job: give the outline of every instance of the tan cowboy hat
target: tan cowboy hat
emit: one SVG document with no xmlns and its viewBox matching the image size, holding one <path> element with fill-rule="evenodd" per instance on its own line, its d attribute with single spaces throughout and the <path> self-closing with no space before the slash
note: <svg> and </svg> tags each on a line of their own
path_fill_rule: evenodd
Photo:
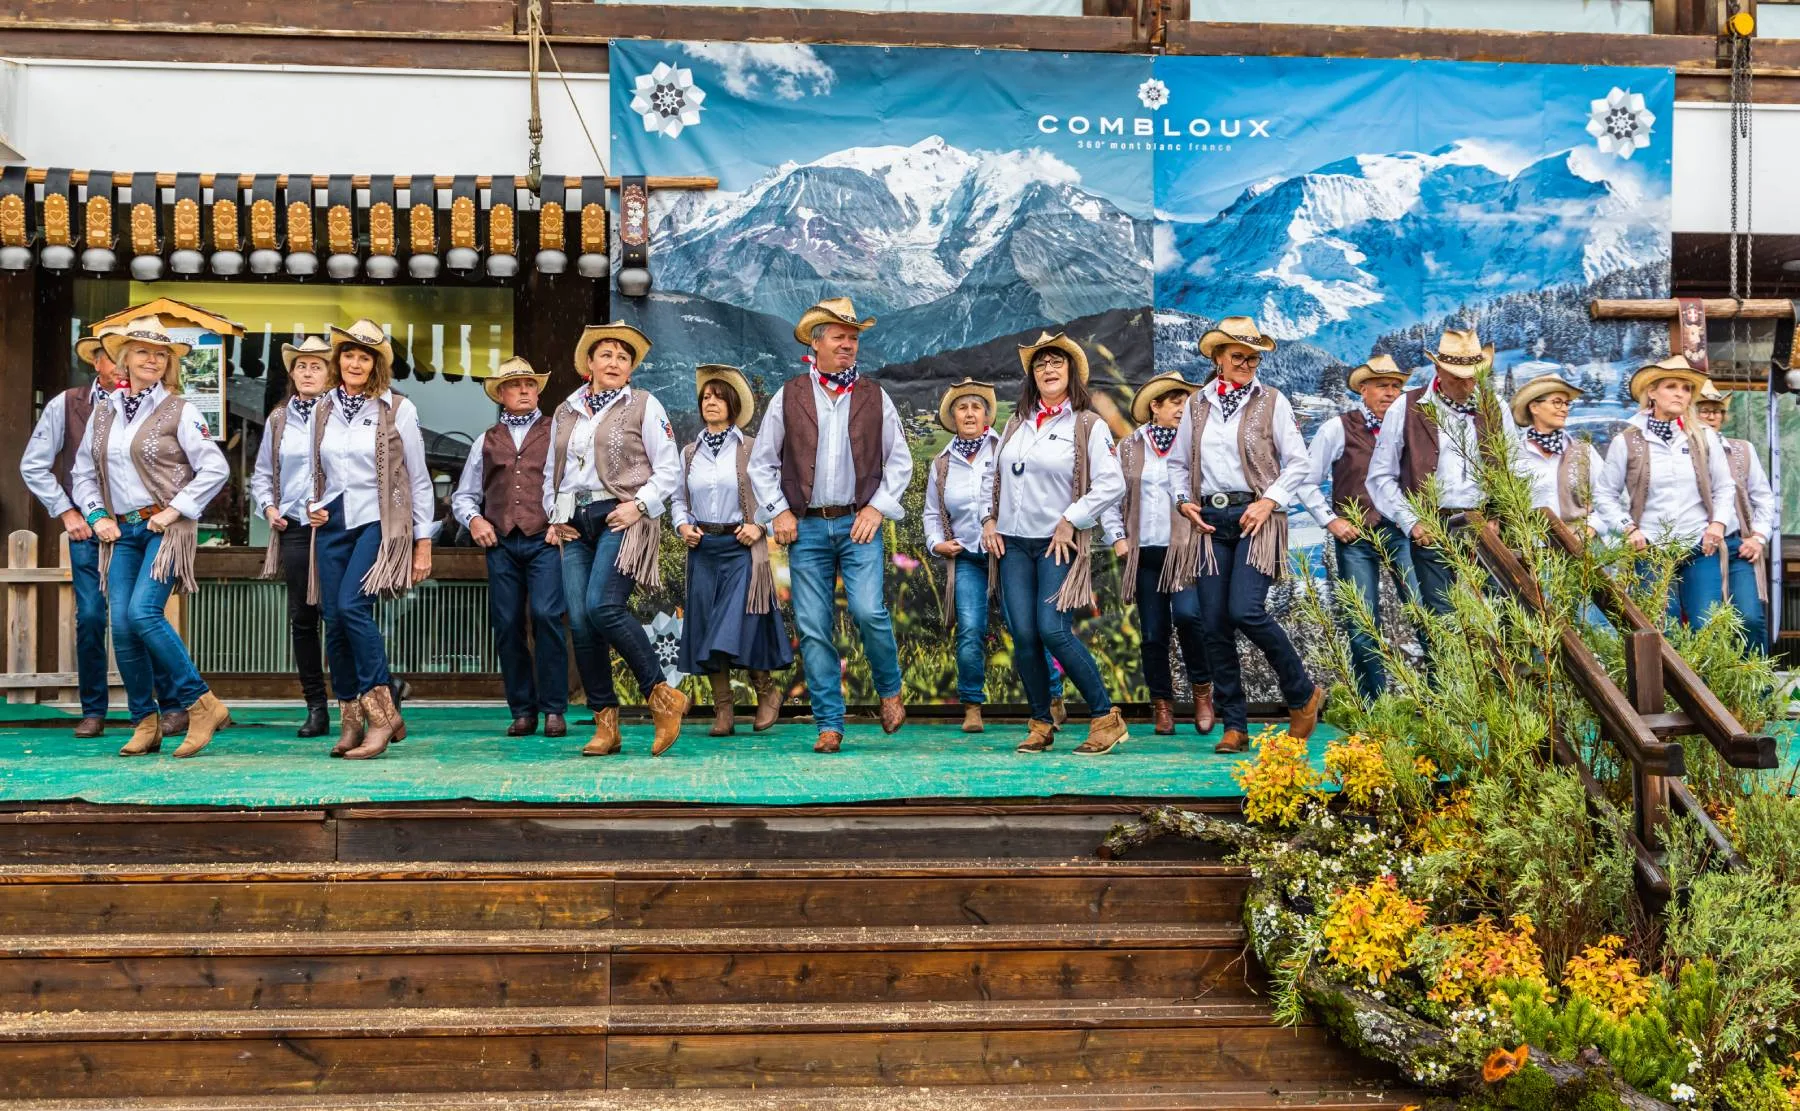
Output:
<svg viewBox="0 0 1800 1111">
<path fill-rule="evenodd" d="M 575 345 L 574 364 L 579 374 L 585 379 L 589 374 L 588 361 L 593 348 L 601 341 L 610 339 L 623 344 L 632 355 L 631 370 L 635 371 L 647 355 L 652 345 L 648 337 L 636 328 L 620 320 L 604 325 L 587 325 Z"/>
<path fill-rule="evenodd" d="M 1528 407 L 1532 402 L 1543 399 L 1555 393 L 1567 393 L 1572 403 L 1583 395 L 1581 389 L 1553 373 L 1532 379 L 1519 387 L 1514 393 L 1510 401 L 1511 411 L 1514 421 L 1521 429 L 1530 425 Z"/>
<path fill-rule="evenodd" d="M 1656 363 L 1645 365 L 1635 372 L 1630 380 L 1629 389 L 1634 400 L 1642 405 L 1648 391 L 1658 382 L 1670 378 L 1690 382 L 1697 396 L 1709 384 L 1709 380 L 1692 366 L 1683 355 L 1675 354 Z"/>
<path fill-rule="evenodd" d="M 116 324 L 97 329 L 93 336 L 78 339 L 75 345 L 75 352 L 78 358 L 91 366 L 96 365 L 99 356 L 103 349 L 102 339 L 109 335 L 118 334 L 122 328 Z"/>
<path fill-rule="evenodd" d="M 329 363 L 329 356 L 332 350 L 332 345 L 319 336 L 307 335 L 299 345 L 284 343 L 281 349 L 281 355 L 287 372 L 291 374 L 296 360 L 303 355 L 319 357 Z"/>
<path fill-rule="evenodd" d="M 1071 360 L 1078 380 L 1085 385 L 1089 377 L 1089 367 L 1086 354 L 1078 343 L 1060 332 L 1054 335 L 1047 332 L 1042 332 L 1034 343 L 1019 346 L 1021 364 L 1026 374 L 1030 375 L 1032 361 L 1040 351 L 1048 349 L 1060 351 Z"/>
<path fill-rule="evenodd" d="M 549 375 L 537 373 L 529 362 L 521 356 L 514 355 L 502 362 L 493 374 L 484 380 L 483 387 L 489 398 L 497 404 L 502 404 L 499 394 L 499 387 L 507 381 L 515 381 L 526 378 L 533 380 L 541 392 L 547 382 Z"/>
<path fill-rule="evenodd" d="M 1150 422 L 1152 404 L 1169 393 L 1180 391 L 1190 393 L 1199 387 L 1186 380 L 1179 372 L 1165 372 L 1152 378 L 1137 390 L 1131 404 L 1131 414 L 1135 423 L 1141 425 Z"/>
<path fill-rule="evenodd" d="M 804 346 L 810 347 L 812 343 L 812 330 L 820 324 L 840 324 L 860 331 L 872 327 L 876 322 L 874 317 L 859 321 L 851 300 L 847 297 L 823 299 L 805 311 L 794 329 L 795 338 Z"/>
<path fill-rule="evenodd" d="M 1368 361 L 1354 369 L 1347 378 L 1347 389 L 1353 393 L 1358 393 L 1371 379 L 1396 379 L 1403 386 L 1410 376 L 1410 372 L 1400 369 L 1391 355 L 1379 354 L 1370 357 Z"/>
<path fill-rule="evenodd" d="M 1276 341 L 1262 334 L 1253 319 L 1247 316 L 1234 316 L 1221 319 L 1217 326 L 1203 334 L 1198 343 L 1198 350 L 1201 356 L 1214 361 L 1214 353 L 1221 345 L 1238 344 L 1260 352 L 1272 352 L 1276 346 Z"/>
<path fill-rule="evenodd" d="M 373 352 L 384 371 L 390 373 L 393 365 L 393 352 L 391 340 L 381 326 L 371 319 L 363 317 L 345 329 L 334 325 L 328 326 L 329 346 L 334 362 L 336 354 L 346 345 L 355 345 Z"/>
<path fill-rule="evenodd" d="M 697 404 L 701 392 L 708 383 L 714 381 L 723 382 L 735 391 L 739 403 L 735 423 L 739 429 L 747 428 L 755 409 L 755 395 L 746 376 L 740 368 L 725 364 L 701 364 L 696 367 L 696 400 Z"/>
<path fill-rule="evenodd" d="M 102 347 L 115 362 L 120 362 L 120 353 L 127 344 L 138 343 L 165 348 L 170 351 L 172 360 L 177 362 L 191 352 L 191 345 L 175 341 L 165 330 L 159 318 L 155 316 L 146 316 L 131 320 L 116 330 L 99 337 Z"/>
<path fill-rule="evenodd" d="M 953 434 L 957 432 L 951 414 L 956 402 L 965 397 L 977 397 L 986 405 L 990 425 L 997 411 L 997 394 L 993 384 L 966 377 L 951 385 L 941 397 L 938 412 L 939 425 Z"/>
<path fill-rule="evenodd" d="M 1482 345 L 1475 330 L 1448 329 L 1442 334 L 1437 352 L 1427 351 L 1426 355 L 1439 369 L 1457 378 L 1470 379 L 1492 366 L 1495 350 L 1494 344 Z"/>
<path fill-rule="evenodd" d="M 1728 407 L 1731 398 L 1728 392 L 1720 390 L 1712 380 L 1708 379 L 1700 389 L 1695 399 L 1696 403 L 1708 403 Z"/>
</svg>

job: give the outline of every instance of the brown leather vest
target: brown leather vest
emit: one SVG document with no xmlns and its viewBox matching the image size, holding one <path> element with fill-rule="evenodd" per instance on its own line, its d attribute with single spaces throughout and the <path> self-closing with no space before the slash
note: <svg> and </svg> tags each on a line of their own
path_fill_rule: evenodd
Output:
<svg viewBox="0 0 1800 1111">
<path fill-rule="evenodd" d="M 816 470 L 819 430 L 811 371 L 789 380 L 783 387 L 784 426 L 781 453 L 781 489 L 792 512 L 802 516 L 811 503 Z M 854 506 L 859 509 L 867 505 L 879 488 L 882 477 L 883 392 L 877 382 L 863 377 L 851 392 L 849 430 L 854 480 Z"/>
<path fill-rule="evenodd" d="M 62 445 L 52 465 L 52 472 L 64 491 L 73 496 L 71 479 L 72 469 L 94 407 L 92 389 L 91 385 L 70 388 L 64 392 L 64 425 Z"/>
<path fill-rule="evenodd" d="M 1372 528 L 1382 521 L 1382 515 L 1375 510 L 1367 486 L 1368 470 L 1377 435 L 1369 431 L 1359 409 L 1338 416 L 1343 430 L 1343 449 L 1332 470 L 1333 509 L 1340 515 L 1352 519 L 1359 519 L 1363 529 Z M 1351 513 L 1351 501 L 1357 502 L 1357 512 Z"/>
<path fill-rule="evenodd" d="M 509 535 L 515 528 L 526 535 L 538 535 L 548 528 L 548 519 L 543 507 L 544 480 L 551 437 L 551 420 L 540 418 L 529 429 L 519 447 L 515 448 L 511 431 L 504 422 L 497 423 L 487 431 L 481 444 L 484 471 L 482 514 L 502 537 Z"/>
<path fill-rule="evenodd" d="M 1433 403 L 1427 400 L 1432 384 L 1406 391 L 1405 435 L 1399 465 L 1399 483 L 1403 492 L 1409 495 L 1417 494 L 1424 486 L 1428 478 L 1437 472 L 1439 464 L 1439 429 L 1436 422 L 1427 418 L 1423 408 Z M 1473 420 L 1473 424 L 1478 450 L 1484 450 L 1489 431 L 1486 409 L 1478 408 Z"/>
</svg>

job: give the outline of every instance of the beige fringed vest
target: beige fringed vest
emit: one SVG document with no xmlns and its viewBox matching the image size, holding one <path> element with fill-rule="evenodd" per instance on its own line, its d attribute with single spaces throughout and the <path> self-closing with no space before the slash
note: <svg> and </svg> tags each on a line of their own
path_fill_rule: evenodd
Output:
<svg viewBox="0 0 1800 1111">
<path fill-rule="evenodd" d="M 772 609 L 774 598 L 773 572 L 770 562 L 768 531 L 765 527 L 762 535 L 750 548 L 752 570 L 745 612 L 752 614 L 766 614 Z M 754 439 L 746 435 L 740 437 L 736 456 L 739 508 L 744 523 L 754 523 L 756 505 L 748 474 L 748 461 L 754 447 Z M 699 444 L 695 442 L 688 445 L 683 452 L 682 480 L 685 488 Z"/>
<path fill-rule="evenodd" d="M 1590 444 L 1588 440 L 1569 437 L 1559 460 L 1557 471 L 1558 513 L 1563 522 L 1571 524 L 1585 521 L 1592 511 L 1593 506 Z"/>
<path fill-rule="evenodd" d="M 280 407 L 269 416 L 264 434 L 269 439 L 271 468 L 271 504 L 278 507 L 283 503 L 283 491 L 281 443 L 290 410 L 288 402 L 284 401 Z M 259 576 L 264 579 L 273 578 L 280 570 L 280 543 L 284 530 L 270 527 L 265 561 Z"/>
<path fill-rule="evenodd" d="M 626 386 L 627 396 L 607 409 L 594 426 L 594 445 L 596 472 L 605 489 L 622 500 L 632 500 L 652 476 L 652 466 L 642 438 L 642 419 L 650 394 L 646 391 Z M 614 566 L 643 587 L 654 589 L 661 585 L 659 554 L 662 523 L 660 517 L 643 516 L 625 534 Z M 558 407 L 553 425 L 553 490 L 560 490 L 566 465 L 568 445 L 581 415 L 567 403 Z"/>
<path fill-rule="evenodd" d="M 1628 502 L 1629 524 L 1640 527 L 1648 496 L 1650 479 L 1649 446 L 1644 430 L 1629 424 L 1620 434 L 1627 448 L 1625 486 Z M 1713 502 L 1709 463 L 1709 446 L 1702 430 L 1686 431 L 1689 447 L 1689 457 L 1694 470 L 1699 496 L 1710 518 Z M 1722 578 L 1728 580 L 1728 551 L 1722 543 L 1717 551 Z"/>
<path fill-rule="evenodd" d="M 1051 601 L 1055 608 L 1063 612 L 1093 606 L 1091 555 L 1093 528 L 1075 531 L 1075 556 L 1061 589 Z M 1091 473 L 1088 446 L 1092 430 L 1099 417 L 1090 410 L 1077 411 L 1073 447 L 1074 454 L 1071 494 L 1071 504 L 1087 495 L 1091 487 Z M 997 522 L 1005 473 L 1000 463 L 1006 444 L 1021 425 L 1021 418 L 1016 412 L 1008 421 L 995 454 L 996 465 L 994 486 L 989 515 Z M 997 555 L 989 553 L 989 585 L 990 595 L 998 588 Z"/>
<path fill-rule="evenodd" d="M 169 393 L 131 437 L 130 456 L 136 466 L 140 480 L 159 507 L 166 507 L 193 478 L 196 473 L 178 439 L 178 429 L 186 403 L 182 395 Z M 194 575 L 198 522 L 183 516 L 166 528 L 150 575 L 158 582 L 171 583 L 175 593 L 193 593 L 197 587 Z M 112 504 L 109 469 L 108 446 L 117 411 L 110 397 L 94 409 L 92 420 L 92 449 L 98 486 L 108 514 L 116 519 L 119 514 L 145 508 L 139 506 L 117 507 Z M 103 591 L 107 586 L 112 544 L 102 544 L 99 576 Z"/>
<path fill-rule="evenodd" d="M 1279 478 L 1281 465 L 1275 454 L 1274 417 L 1279 390 L 1261 384 L 1243 406 L 1243 414 L 1238 423 L 1238 444 L 1241 463 L 1252 493 L 1259 496 Z M 1172 541 L 1158 589 L 1168 593 L 1178 592 L 1199 575 L 1218 573 L 1210 533 L 1194 530 L 1190 541 L 1178 550 Z M 1278 583 L 1285 576 L 1288 550 L 1288 519 L 1286 506 L 1278 506 L 1250 541 L 1249 564 Z M 1192 429 L 1189 451 L 1189 500 L 1200 504 L 1203 498 L 1202 440 L 1212 405 L 1205 390 L 1195 390 L 1186 415 Z"/>
<path fill-rule="evenodd" d="M 1122 599 L 1125 604 L 1136 602 L 1136 580 L 1140 557 L 1141 482 L 1143 469 L 1151 447 L 1141 432 L 1129 437 L 1119 445 L 1119 457 L 1125 480 L 1125 496 L 1120 506 L 1129 550 L 1123 572 Z M 1186 551 L 1194 542 L 1192 523 L 1182 513 L 1171 511 L 1168 552 Z"/>
<path fill-rule="evenodd" d="M 1747 536 L 1751 530 L 1752 512 L 1748 489 L 1751 454 L 1754 449 L 1748 440 L 1722 440 L 1726 451 L 1728 465 L 1735 484 L 1735 498 L 1741 536 Z M 1767 562 L 1768 555 L 1766 548 L 1752 563 L 1757 569 L 1757 591 L 1760 599 L 1767 603 L 1768 587 Z M 1729 575 L 1726 575 L 1726 590 L 1729 597 Z"/>
<path fill-rule="evenodd" d="M 381 538 L 376 560 L 360 584 L 361 593 L 390 599 L 406 592 L 412 587 L 412 490 L 401 437 L 395 425 L 395 409 L 404 396 L 390 390 L 391 400 L 370 397 L 364 404 L 375 408 L 378 419 L 375 468 Z M 327 485 L 320 449 L 335 407 L 335 390 L 321 397 L 312 415 L 313 501 L 322 500 Z M 318 531 L 313 529 L 310 559 L 308 602 L 316 606 L 320 601 L 316 548 Z"/>
</svg>

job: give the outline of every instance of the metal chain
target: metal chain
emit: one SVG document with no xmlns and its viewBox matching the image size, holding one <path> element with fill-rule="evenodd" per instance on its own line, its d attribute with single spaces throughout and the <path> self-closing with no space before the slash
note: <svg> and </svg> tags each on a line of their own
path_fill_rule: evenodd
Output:
<svg viewBox="0 0 1800 1111">
<path fill-rule="evenodd" d="M 1731 40 L 1730 109 L 1730 175 L 1729 294 L 1736 310 L 1731 329 L 1731 362 L 1734 375 L 1738 373 L 1740 345 L 1748 346 L 1748 322 L 1741 310 L 1743 300 L 1751 297 L 1754 248 L 1753 227 L 1753 74 L 1750 55 L 1750 38 L 1734 34 Z M 1738 4 L 1733 0 L 1727 6 L 1727 19 L 1736 14 Z M 1740 145 L 1743 150 L 1743 171 L 1740 176 Z M 1740 253 L 1740 226 L 1744 247 Z M 1740 194 L 1743 220 L 1740 225 Z"/>
<path fill-rule="evenodd" d="M 543 128 L 539 99 L 540 51 L 542 40 L 542 17 L 541 0 L 530 0 L 527 17 L 530 114 L 528 125 L 530 148 L 528 159 L 528 187 L 532 193 L 541 197 Z"/>
</svg>

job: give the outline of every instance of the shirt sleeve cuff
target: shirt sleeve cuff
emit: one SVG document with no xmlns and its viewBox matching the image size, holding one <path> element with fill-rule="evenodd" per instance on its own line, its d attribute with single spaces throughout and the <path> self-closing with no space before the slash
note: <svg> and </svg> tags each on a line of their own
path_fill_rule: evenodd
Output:
<svg viewBox="0 0 1800 1111">
<path fill-rule="evenodd" d="M 784 496 L 778 495 L 776 498 L 759 506 L 759 513 L 765 515 L 766 519 L 771 522 L 784 512 L 788 512 L 790 508 Z"/>
<path fill-rule="evenodd" d="M 653 519 L 661 516 L 665 512 L 666 504 L 664 500 L 653 495 L 647 495 L 641 490 L 636 497 L 642 502 L 648 516 Z"/>
<path fill-rule="evenodd" d="M 56 500 L 46 505 L 46 509 L 50 516 L 54 518 L 76 507 L 73 502 L 65 496 L 60 495 Z"/>
<path fill-rule="evenodd" d="M 202 513 L 203 507 L 187 493 L 180 493 L 170 500 L 170 507 L 175 509 L 185 518 L 197 521 Z"/>
<path fill-rule="evenodd" d="M 1097 519 L 1076 514 L 1074 505 L 1061 516 L 1066 520 L 1078 531 L 1090 529 L 1096 525 Z"/>
<path fill-rule="evenodd" d="M 884 491 L 877 491 L 871 499 L 869 504 L 879 510 L 885 518 L 894 521 L 904 520 L 905 515 L 904 508 L 898 499 L 889 495 Z"/>
<path fill-rule="evenodd" d="M 422 540 L 429 540 L 433 539 L 435 530 L 432 522 L 426 522 L 422 524 L 416 522 L 413 529 L 413 538 L 415 542 Z"/>
</svg>

